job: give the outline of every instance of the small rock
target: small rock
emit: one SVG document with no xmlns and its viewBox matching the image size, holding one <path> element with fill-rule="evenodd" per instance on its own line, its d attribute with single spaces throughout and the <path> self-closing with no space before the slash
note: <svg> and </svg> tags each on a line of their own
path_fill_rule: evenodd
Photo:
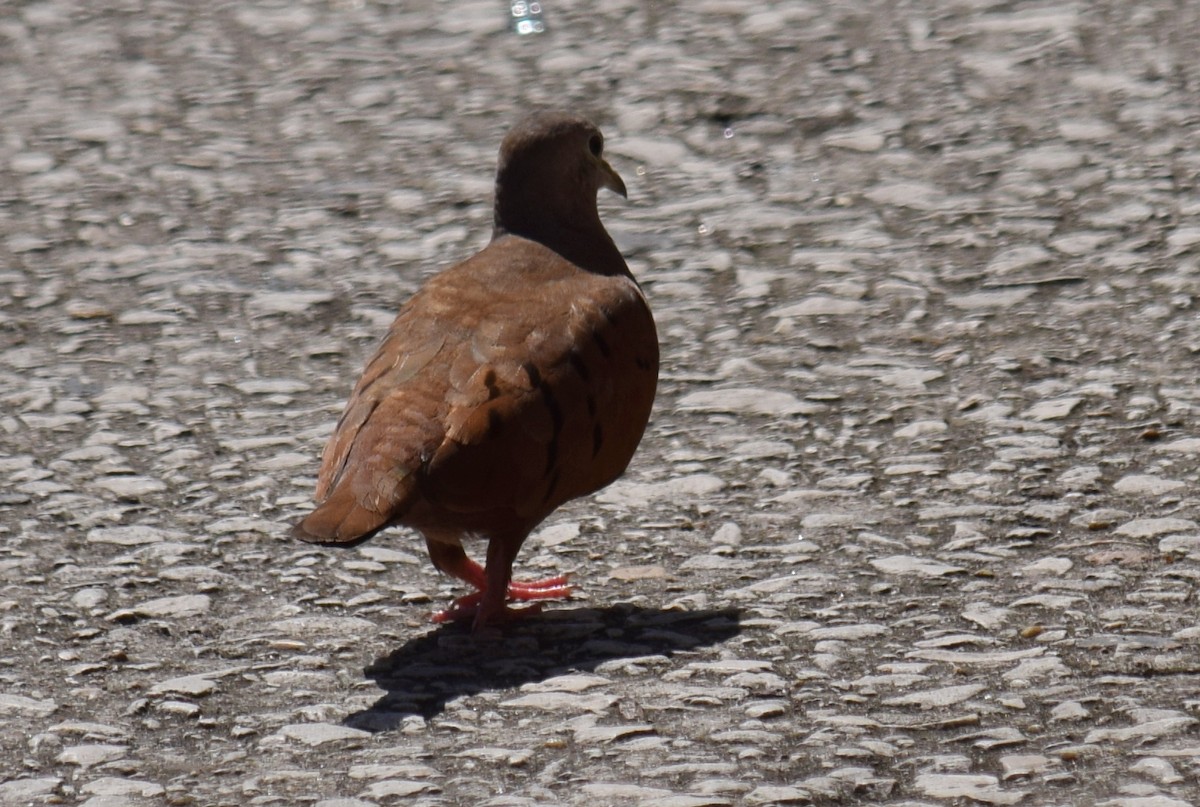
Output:
<svg viewBox="0 0 1200 807">
<path fill-rule="evenodd" d="M 581 744 L 604 744 L 628 737 L 655 733 L 655 727 L 650 724 L 629 724 L 625 725 L 607 726 L 583 725 L 576 726 L 574 730 L 574 739 Z"/>
<path fill-rule="evenodd" d="M 529 539 L 547 547 L 555 546 L 569 542 L 577 538 L 581 531 L 581 525 L 577 522 L 566 522 L 544 528 L 533 534 Z"/>
<path fill-rule="evenodd" d="M 768 312 L 768 316 L 779 318 L 858 315 L 866 312 L 867 308 L 866 304 L 859 300 L 839 298 L 825 295 L 814 295 L 798 303 L 774 309 Z"/>
<path fill-rule="evenodd" d="M 263 395 L 288 394 L 308 391 L 312 386 L 303 380 L 282 378 L 270 379 L 258 378 L 260 379 L 249 379 L 238 382 L 234 385 L 237 390 L 247 395 Z"/>
<path fill-rule="evenodd" d="M 1090 713 L 1083 705 L 1076 701 L 1065 701 L 1053 707 L 1050 713 L 1052 721 L 1076 721 L 1085 719 L 1089 717 Z"/>
<path fill-rule="evenodd" d="M 130 525 L 121 527 L 101 528 L 94 528 L 87 533 L 86 541 L 93 543 L 107 543 L 125 546 L 136 546 L 150 544 L 163 541 L 179 541 L 186 540 L 188 536 L 184 533 L 166 530 L 146 525 Z"/>
<path fill-rule="evenodd" d="M 1056 762 L 1049 757 L 1038 754 L 1022 754 L 1018 755 L 1002 755 L 999 760 L 1003 771 L 1002 779 L 1006 780 L 1018 777 L 1026 777 L 1042 773 L 1050 769 Z"/>
<path fill-rule="evenodd" d="M 23 714 L 44 717 L 52 713 L 58 708 L 58 704 L 51 700 L 41 700 L 13 694 L 0 693 L 0 715 Z"/>
<path fill-rule="evenodd" d="M 502 707 L 512 708 L 533 709 L 556 712 L 566 712 L 581 711 L 601 713 L 607 710 L 618 700 L 617 696 L 600 694 L 586 695 L 558 692 L 548 692 L 544 693 L 532 693 L 501 702 Z"/>
<path fill-rule="evenodd" d="M 1070 397 L 1057 400 L 1041 402 L 1024 411 L 1021 416 L 1037 421 L 1044 421 L 1065 418 L 1084 400 L 1079 397 Z"/>
<path fill-rule="evenodd" d="M 1188 519 L 1166 517 L 1164 518 L 1151 518 L 1137 519 L 1127 522 L 1113 531 L 1117 534 L 1135 538 L 1151 538 L 1166 534 L 1194 532 L 1199 528 L 1196 522 Z"/>
<path fill-rule="evenodd" d="M 1183 438 L 1157 447 L 1158 450 L 1179 453 L 1200 455 L 1200 438 Z"/>
<path fill-rule="evenodd" d="M 1179 716 L 1152 720 L 1124 728 L 1094 729 L 1085 736 L 1084 743 L 1089 744 L 1112 742 L 1120 743 L 1133 741 L 1141 744 L 1153 742 L 1169 736 L 1184 732 L 1197 723 L 1197 719 L 1185 716 Z"/>
<path fill-rule="evenodd" d="M 296 291 L 294 292 L 261 292 L 252 296 L 247 302 L 248 309 L 260 315 L 267 316 L 279 314 L 301 314 L 314 307 L 328 303 L 334 299 L 333 291 Z"/>
<path fill-rule="evenodd" d="M 37 777 L 35 778 L 21 778 L 0 782 L 0 804 L 10 805 L 41 804 L 53 803 L 46 797 L 52 796 L 58 789 L 63 781 L 58 777 Z"/>
<path fill-rule="evenodd" d="M 1184 481 L 1166 479 L 1152 475 L 1136 474 L 1124 476 L 1113 484 L 1113 488 L 1116 492 L 1128 495 L 1160 496 L 1188 486 Z"/>
<path fill-rule="evenodd" d="M 614 580 L 627 581 L 653 579 L 661 579 L 666 577 L 666 571 L 664 567 L 657 565 L 640 565 L 638 566 L 623 566 L 612 569 L 609 573 L 609 578 Z"/>
<path fill-rule="evenodd" d="M 914 422 L 895 431 L 892 436 L 902 439 L 913 439 L 933 435 L 947 433 L 950 427 L 944 420 L 924 420 Z"/>
<path fill-rule="evenodd" d="M 1130 772 L 1140 775 L 1166 785 L 1176 784 L 1185 781 L 1175 767 L 1166 759 L 1159 757 L 1145 757 L 1134 764 L 1129 768 Z"/>
<path fill-rule="evenodd" d="M 370 732 L 339 725 L 324 723 L 303 723 L 283 726 L 277 733 L 281 737 L 314 747 L 336 742 L 351 740 L 365 740 L 371 736 Z"/>
<path fill-rule="evenodd" d="M 377 800 L 390 800 L 401 799 L 427 792 L 435 792 L 441 789 L 434 782 L 399 779 L 384 779 L 373 783 L 360 794 L 365 798 Z"/>
<path fill-rule="evenodd" d="M 887 574 L 906 575 L 913 574 L 928 577 L 936 577 L 964 573 L 963 568 L 943 563 L 926 558 L 900 555 L 896 555 L 872 560 L 869 563 L 878 570 Z"/>
<path fill-rule="evenodd" d="M 913 693 L 884 699 L 883 704 L 891 706 L 917 706 L 923 709 L 939 708 L 956 704 L 968 700 L 986 689 L 986 685 L 978 684 L 964 684 L 960 685 Z"/>
<path fill-rule="evenodd" d="M 101 744 L 87 744 L 85 745 L 69 746 L 64 748 L 57 758 L 59 762 L 64 764 L 75 765 L 81 768 L 89 768 L 101 764 L 124 758 L 129 751 L 124 745 Z"/>
<path fill-rule="evenodd" d="M 585 674 L 580 673 L 555 676 L 536 683 L 523 684 L 520 689 L 523 692 L 581 692 L 599 686 L 605 686 L 612 683 L 611 679 L 602 676 Z"/>
<path fill-rule="evenodd" d="M 795 786 L 761 785 L 745 795 L 744 804 L 753 807 L 760 805 L 771 805 L 804 804 L 811 803 L 812 799 L 810 792 Z"/>
<path fill-rule="evenodd" d="M 921 792 L 928 796 L 947 799 L 956 798 L 964 798 L 990 805 L 1015 805 L 1028 796 L 1027 792 L 1002 790 L 996 777 L 985 775 L 926 773 L 917 776 L 913 785 Z"/>
<path fill-rule="evenodd" d="M 599 502 L 621 505 L 631 508 L 643 508 L 653 502 L 665 500 L 671 502 L 695 500 L 719 491 L 725 487 L 725 482 L 716 476 L 709 474 L 692 474 L 657 483 L 639 483 L 626 480 L 620 480 L 605 489 L 595 497 Z"/>
<path fill-rule="evenodd" d="M 130 475 L 101 477 L 94 480 L 93 485 L 108 491 L 121 498 L 135 501 L 152 494 L 160 492 L 166 489 L 166 484 L 160 480 L 144 476 Z"/>
<path fill-rule="evenodd" d="M 789 393 L 774 390 L 753 388 L 732 388 L 716 390 L 706 390 L 690 393 L 679 400 L 678 409 L 682 411 L 723 412 L 785 417 L 796 414 L 810 414 L 823 410 L 823 406 L 802 401 Z"/>
<path fill-rule="evenodd" d="M 162 681 L 150 688 L 149 694 L 154 695 L 170 694 L 175 695 L 185 695 L 195 697 L 202 697 L 212 693 L 217 689 L 217 684 L 210 678 L 203 675 L 191 675 Z"/>
<path fill-rule="evenodd" d="M 176 618 L 194 616 L 206 613 L 211 608 L 211 599 L 208 595 L 200 594 L 193 594 L 159 598 L 147 601 L 135 606 L 132 610 L 138 616 L 149 618 Z"/>
<path fill-rule="evenodd" d="M 131 796 L 149 798 L 160 796 L 165 792 L 165 788 L 157 783 L 117 777 L 102 777 L 86 783 L 79 789 L 83 793 L 100 796 Z"/>
</svg>

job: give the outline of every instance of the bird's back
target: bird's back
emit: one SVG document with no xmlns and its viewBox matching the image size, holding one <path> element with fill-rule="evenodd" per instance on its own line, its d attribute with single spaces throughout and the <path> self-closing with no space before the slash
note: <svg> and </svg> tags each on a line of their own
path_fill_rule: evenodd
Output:
<svg viewBox="0 0 1200 807">
<path fill-rule="evenodd" d="M 627 271 L 604 274 L 580 268 L 541 244 L 505 234 L 472 258 L 437 275 L 405 304 L 380 348 L 368 364 L 324 452 L 317 490 L 318 508 L 296 527 L 298 537 L 317 542 L 357 543 L 390 524 L 485 535 L 530 529 L 562 503 L 605 486 L 624 471 L 645 429 L 657 384 L 658 346 L 653 319 L 638 286 Z"/>
</svg>

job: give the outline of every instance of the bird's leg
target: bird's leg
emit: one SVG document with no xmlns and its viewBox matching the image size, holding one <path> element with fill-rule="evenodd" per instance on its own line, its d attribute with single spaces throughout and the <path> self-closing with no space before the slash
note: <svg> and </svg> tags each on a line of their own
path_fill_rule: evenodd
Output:
<svg viewBox="0 0 1200 807">
<path fill-rule="evenodd" d="M 504 621 L 523 614 L 534 613 L 540 608 L 513 609 L 506 606 L 507 599 L 522 601 L 553 599 L 569 596 L 571 591 L 565 574 L 537 581 L 511 581 L 511 567 L 522 542 L 510 536 L 498 536 L 488 541 L 487 570 L 468 557 L 460 544 L 425 537 L 430 557 L 436 568 L 475 587 L 477 591 L 456 599 L 450 607 L 433 615 L 433 621 L 440 623 L 473 619 L 475 626 Z"/>
<path fill-rule="evenodd" d="M 449 608 L 433 613 L 432 620 L 437 623 L 460 621 L 475 617 L 486 583 L 486 579 L 483 568 L 469 558 L 459 543 L 445 542 L 426 535 L 426 543 L 430 558 L 436 568 L 451 576 L 464 581 L 476 588 L 476 592 L 455 599 Z"/>
<path fill-rule="evenodd" d="M 480 590 L 485 588 L 487 583 L 484 568 L 469 558 L 461 544 L 456 541 L 445 541 L 426 536 L 427 549 L 434 566 L 444 573 L 463 581 Z"/>
<path fill-rule="evenodd" d="M 512 609 L 505 603 L 511 592 L 511 569 L 524 537 L 503 536 L 493 536 L 488 543 L 485 572 L 486 586 L 483 590 L 473 624 L 473 631 L 477 631 L 490 624 L 500 623 L 540 612 L 542 606 L 538 603 L 521 609 Z M 544 595 L 526 593 L 520 599 L 542 599 Z"/>
<path fill-rule="evenodd" d="M 467 556 L 461 545 L 425 538 L 430 557 L 436 568 L 481 590 L 487 588 L 487 580 L 484 568 Z M 510 599 L 517 600 L 553 599 L 569 596 L 571 592 L 567 573 L 543 579 L 531 581 L 509 581 L 507 594 Z"/>
</svg>

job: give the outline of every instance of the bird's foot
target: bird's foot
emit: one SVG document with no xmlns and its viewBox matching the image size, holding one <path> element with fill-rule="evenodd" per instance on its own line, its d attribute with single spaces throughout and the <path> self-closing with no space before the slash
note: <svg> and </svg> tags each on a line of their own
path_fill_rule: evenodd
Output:
<svg viewBox="0 0 1200 807">
<path fill-rule="evenodd" d="M 541 612 L 543 604 L 537 603 L 519 608 L 502 605 L 497 609 L 493 608 L 490 613 L 484 613 L 482 592 L 475 592 L 454 600 L 450 607 L 435 613 L 430 617 L 434 623 L 443 624 L 449 622 L 472 622 L 474 631 L 486 625 L 494 625 L 514 622 Z"/>
<path fill-rule="evenodd" d="M 502 603 L 496 604 L 485 603 L 484 591 L 477 591 L 454 600 L 450 607 L 432 615 L 432 621 L 437 623 L 473 621 L 476 628 L 484 624 L 497 624 L 515 621 L 541 612 L 542 605 L 538 602 L 524 608 L 513 608 Z M 521 602 L 564 598 L 571 594 L 567 574 L 535 581 L 511 581 L 506 593 L 508 599 Z"/>
<path fill-rule="evenodd" d="M 521 601 L 552 599 L 567 597 L 571 594 L 571 589 L 568 583 L 568 574 L 553 577 L 535 581 L 511 581 L 508 588 L 507 595 L 509 599 Z"/>
</svg>

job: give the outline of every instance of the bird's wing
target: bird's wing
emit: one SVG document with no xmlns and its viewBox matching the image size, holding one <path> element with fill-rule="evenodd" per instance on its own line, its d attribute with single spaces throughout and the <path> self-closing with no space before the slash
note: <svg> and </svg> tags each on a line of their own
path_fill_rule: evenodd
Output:
<svg viewBox="0 0 1200 807">
<path fill-rule="evenodd" d="M 632 278 L 594 277 L 538 244 L 511 238 L 494 243 L 473 258 L 436 276 L 405 305 L 382 345 L 367 366 L 324 453 L 317 491 L 319 507 L 297 527 L 296 537 L 327 543 L 356 543 L 403 517 L 417 504 L 464 531 L 518 533 L 535 525 L 559 504 L 608 483 L 623 471 L 645 424 L 657 369 L 657 343 L 644 301 Z M 653 372 L 629 395 L 626 384 L 645 373 L 632 364 L 634 355 L 653 349 Z M 619 444 L 604 441 L 631 428 L 637 429 Z"/>
<path fill-rule="evenodd" d="M 505 278 L 520 278 L 513 286 L 526 292 L 493 295 L 493 312 L 474 330 L 452 369 L 444 441 L 430 460 L 423 494 L 444 510 L 465 514 L 488 514 L 489 518 L 511 517 L 513 527 L 535 525 L 560 504 L 609 483 L 624 470 L 645 426 L 657 379 L 658 346 L 652 319 L 637 284 L 629 276 L 600 276 L 581 270 L 545 248 L 517 238 L 497 246 L 510 265 Z"/>
<path fill-rule="evenodd" d="M 365 540 L 388 524 L 414 490 L 416 472 L 441 440 L 439 417 L 444 395 L 444 380 L 455 341 L 461 339 L 452 323 L 435 320 L 428 315 L 427 292 L 421 291 L 405 304 L 373 358 L 368 362 L 323 453 L 315 494 L 319 506 L 294 529 L 294 536 L 311 542 L 352 544 Z"/>
</svg>

